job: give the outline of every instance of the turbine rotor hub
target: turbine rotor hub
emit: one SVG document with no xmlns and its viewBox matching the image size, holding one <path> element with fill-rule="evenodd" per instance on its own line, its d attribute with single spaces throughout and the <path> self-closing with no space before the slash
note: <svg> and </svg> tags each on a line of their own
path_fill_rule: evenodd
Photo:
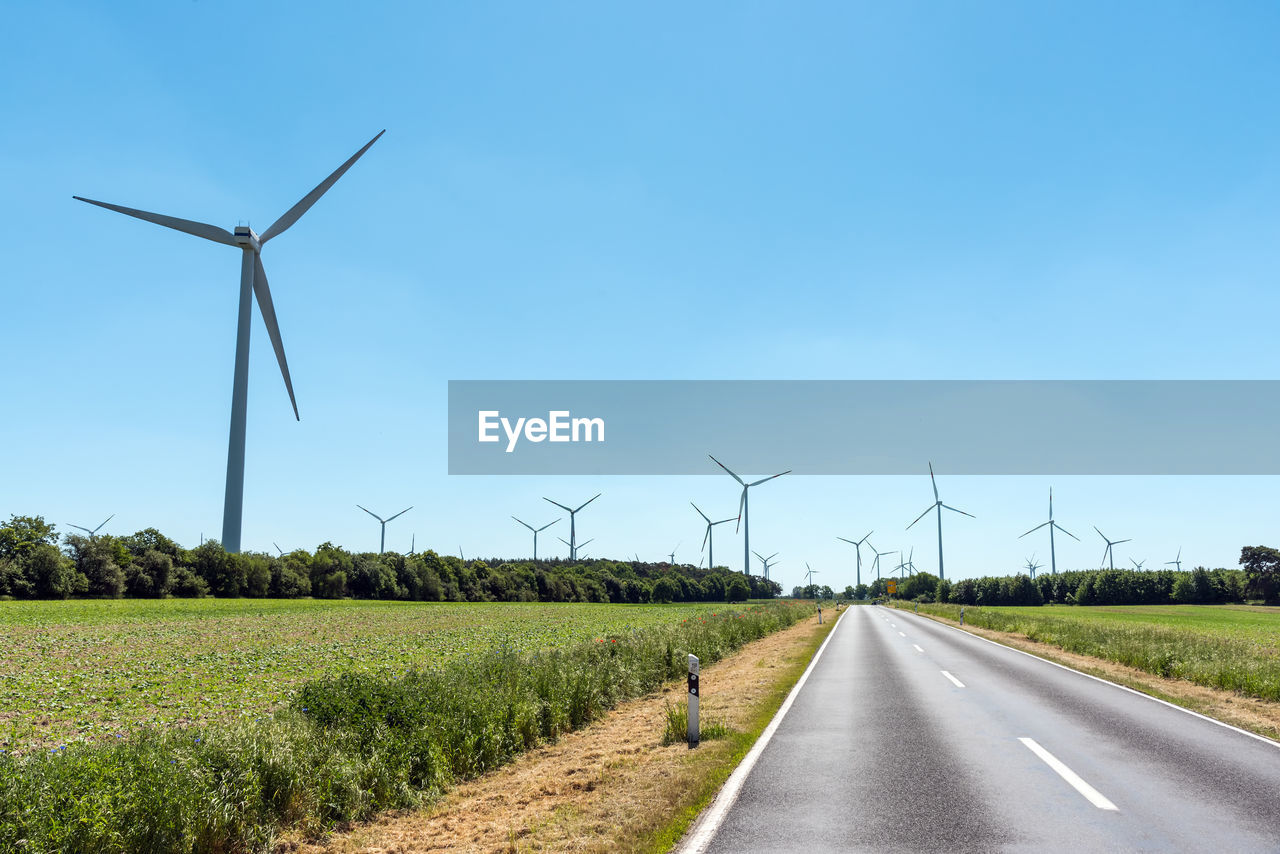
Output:
<svg viewBox="0 0 1280 854">
<path fill-rule="evenodd" d="M 243 247 L 252 249 L 259 252 L 261 248 L 261 241 L 259 235 L 249 227 L 245 226 L 237 226 L 234 230 L 234 238 L 237 244 Z"/>
</svg>

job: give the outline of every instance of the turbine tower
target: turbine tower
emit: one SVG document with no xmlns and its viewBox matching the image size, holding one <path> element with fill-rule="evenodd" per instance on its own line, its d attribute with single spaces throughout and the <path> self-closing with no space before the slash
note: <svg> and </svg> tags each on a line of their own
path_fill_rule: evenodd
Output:
<svg viewBox="0 0 1280 854">
<path fill-rule="evenodd" d="M 713 553 L 712 530 L 715 525 L 724 524 L 730 521 L 735 521 L 736 517 L 714 522 L 694 504 L 691 501 L 691 505 L 704 520 L 707 524 L 706 531 L 702 547 L 706 549 L 708 554 L 708 569 L 714 568 Z"/>
<path fill-rule="evenodd" d="M 1106 542 L 1106 546 L 1104 550 L 1103 560 L 1109 560 L 1109 568 L 1114 570 L 1114 558 L 1113 547 L 1115 545 L 1131 541 L 1131 539 L 1124 539 L 1116 541 L 1111 541 L 1094 525 L 1096 531 L 1102 539 Z"/>
<path fill-rule="evenodd" d="M 750 488 L 791 472 L 790 470 L 749 483 L 744 482 L 740 477 L 717 460 L 713 456 L 709 455 L 711 459 L 742 486 L 738 518 L 744 534 L 744 573 L 750 575 L 749 566 L 749 560 L 751 553 L 749 546 L 749 518 L 748 493 Z"/>
<path fill-rule="evenodd" d="M 513 516 L 513 519 L 528 529 L 533 533 L 533 560 L 537 561 L 537 537 L 538 533 L 550 527 L 560 520 L 557 519 L 539 528 L 535 528 L 523 521 Z"/>
<path fill-rule="evenodd" d="M 939 556 L 939 579 L 945 579 L 943 559 L 942 520 L 941 512 L 944 508 L 976 519 L 972 514 L 944 504 L 940 499 L 932 466 L 930 461 L 929 466 L 931 481 L 935 497 L 935 503 L 928 508 L 907 527 L 907 531 L 930 512 L 936 509 L 937 514 Z"/>
<path fill-rule="evenodd" d="M 776 563 L 772 561 L 779 553 L 775 553 L 766 558 L 758 553 L 753 551 L 756 557 L 762 561 L 762 575 L 765 580 L 769 580 L 769 569 Z"/>
<path fill-rule="evenodd" d="M 1177 571 L 1181 572 L 1181 562 L 1180 558 L 1181 550 L 1180 546 L 1178 551 L 1177 556 L 1174 561 L 1167 562 L 1163 565 L 1175 565 Z"/>
<path fill-rule="evenodd" d="M 100 530 L 114 517 L 114 513 L 96 527 L 92 529 L 85 527 L 68 523 L 69 527 L 75 528 L 86 532 L 91 540 L 94 538 L 99 530 Z"/>
<path fill-rule="evenodd" d="M 1029 573 L 1030 578 L 1034 579 L 1036 575 L 1036 570 L 1042 567 L 1042 564 L 1035 563 L 1035 556 L 1034 555 L 1026 560 L 1026 567 Z"/>
<path fill-rule="evenodd" d="M 386 524 L 413 508 L 411 506 L 390 517 L 384 519 L 371 511 L 358 504 L 356 506 L 379 521 L 381 525 L 380 549 L 379 554 L 385 553 L 385 530 Z"/>
<path fill-rule="evenodd" d="M 597 493 L 596 495 L 576 508 L 571 508 L 545 497 L 543 499 L 569 513 L 571 529 L 570 534 L 570 540 L 566 543 L 570 548 L 570 560 L 577 559 L 576 523 L 575 520 L 576 514 L 599 497 L 602 493 Z"/>
<path fill-rule="evenodd" d="M 260 236 L 247 226 L 237 226 L 232 233 L 213 225 L 120 206 L 77 196 L 72 197 L 78 200 L 242 250 L 242 259 L 235 360 L 223 521 L 222 544 L 226 552 L 239 552 L 241 540 L 250 334 L 252 306 L 250 293 L 256 299 L 275 353 L 296 418 L 300 420 L 273 302 L 261 258 L 261 250 L 269 240 L 283 233 L 311 208 L 362 155 L 381 137 L 383 130 L 278 219 Z"/>
<path fill-rule="evenodd" d="M 860 572 L 861 574 L 861 562 L 860 547 L 869 537 L 875 531 L 871 531 L 860 540 L 856 541 L 837 536 L 837 539 L 855 546 L 857 559 L 857 584 L 861 586 Z"/>
<path fill-rule="evenodd" d="M 1053 503 L 1052 488 L 1050 488 L 1049 495 L 1049 519 L 1020 536 L 1019 538 L 1023 538 L 1033 532 L 1047 526 L 1050 531 L 1051 559 L 1051 570 L 1052 574 L 1056 574 L 1056 552 L 1054 538 L 1054 530 L 1056 529 L 1079 541 L 1079 538 L 1062 527 L 1055 522 L 1053 516 Z"/>
</svg>

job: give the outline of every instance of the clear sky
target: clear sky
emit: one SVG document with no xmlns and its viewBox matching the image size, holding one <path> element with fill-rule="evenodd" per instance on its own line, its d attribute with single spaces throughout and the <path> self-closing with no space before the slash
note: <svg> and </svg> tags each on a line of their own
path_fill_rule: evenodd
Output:
<svg viewBox="0 0 1280 854">
<path fill-rule="evenodd" d="M 678 478 L 451 478 L 446 475 L 445 408 L 448 379 L 1276 378 L 1280 359 L 1275 343 L 1280 182 L 1280 8 L 1273 3 L 1052 3 L 399 4 L 38 3 L 9 8 L 0 38 L 3 274 L 0 510 L 93 526 L 113 512 L 115 533 L 153 525 L 189 545 L 220 532 L 239 266 L 234 250 L 72 201 L 74 194 L 231 227 L 243 222 L 262 230 L 382 127 L 388 133 L 298 224 L 264 251 L 302 420 L 295 422 L 256 308 L 251 366 L 244 546 L 377 548 L 377 525 L 353 505 L 409 513 L 389 526 L 389 545 L 482 555 L 527 554 L 529 536 L 508 515 L 542 524 L 559 513 L 539 496 L 574 504 L 605 492 L 579 519 L 592 556 L 695 559 L 703 528 L 688 500 L 719 516 L 734 515 L 738 491 L 725 475 Z M 1058 520 L 1085 542 L 1059 541 L 1059 567 L 1096 566 L 1103 545 L 1091 527 L 1132 539 L 1117 556 L 1234 566 L 1242 544 L 1279 544 L 1274 477 L 1108 478 L 1054 477 Z M 789 588 L 808 562 L 837 588 L 853 581 L 850 548 L 834 539 L 875 530 L 879 549 L 915 548 L 918 567 L 936 568 L 934 529 L 903 529 L 932 500 L 923 459 L 920 478 L 783 478 L 752 493 L 752 546 L 782 559 L 774 575 Z M 947 518 L 948 576 L 1010 571 L 1049 544 L 1015 537 L 1044 519 L 1048 478 L 946 477 L 946 460 L 936 460 L 944 500 L 979 516 Z M 720 527 L 716 561 L 741 568 L 741 540 Z"/>
</svg>

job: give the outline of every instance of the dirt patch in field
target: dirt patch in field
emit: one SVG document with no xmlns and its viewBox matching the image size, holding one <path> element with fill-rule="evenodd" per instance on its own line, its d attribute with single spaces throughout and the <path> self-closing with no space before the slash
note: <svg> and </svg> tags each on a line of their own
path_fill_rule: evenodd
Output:
<svg viewBox="0 0 1280 854">
<path fill-rule="evenodd" d="M 391 812 L 315 844 L 286 838 L 276 849 L 304 854 L 404 854 L 424 852 L 626 851 L 670 820 L 673 812 L 695 799 L 703 776 L 685 773 L 692 764 L 721 762 L 733 752 L 730 741 L 706 741 L 694 752 L 682 744 L 661 746 L 667 706 L 685 698 L 683 682 L 665 686 L 662 692 L 625 703 L 589 727 L 529 753 L 504 768 L 459 786 L 431 806 L 420 810 Z M 755 642 L 702 671 L 701 717 L 744 731 L 764 700 L 774 693 L 787 671 L 809 655 L 820 628 L 812 618 Z"/>
<path fill-rule="evenodd" d="M 1019 633 L 1001 632 L 973 626 L 962 626 L 964 631 L 1010 646 L 1178 704 L 1205 715 L 1273 739 L 1280 739 L 1280 704 L 1199 685 L 1189 681 L 1161 677 L 1135 668 L 1094 657 L 1071 652 L 1053 645 L 1033 640 Z M 956 621 L 930 614 L 925 616 L 935 621 L 959 627 Z"/>
</svg>

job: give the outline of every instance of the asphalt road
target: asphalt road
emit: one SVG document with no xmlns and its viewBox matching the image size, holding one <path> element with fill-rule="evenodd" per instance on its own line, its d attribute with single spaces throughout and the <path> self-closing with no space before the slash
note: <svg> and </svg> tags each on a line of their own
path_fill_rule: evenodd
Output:
<svg viewBox="0 0 1280 854">
<path fill-rule="evenodd" d="M 1280 747 L 1129 691 L 887 606 L 856 606 L 845 612 L 788 711 L 744 778 L 730 807 L 713 804 L 685 841 L 683 851 L 738 852 L 919 851 L 1115 852 L 1119 851 L 1280 852 Z"/>
</svg>

